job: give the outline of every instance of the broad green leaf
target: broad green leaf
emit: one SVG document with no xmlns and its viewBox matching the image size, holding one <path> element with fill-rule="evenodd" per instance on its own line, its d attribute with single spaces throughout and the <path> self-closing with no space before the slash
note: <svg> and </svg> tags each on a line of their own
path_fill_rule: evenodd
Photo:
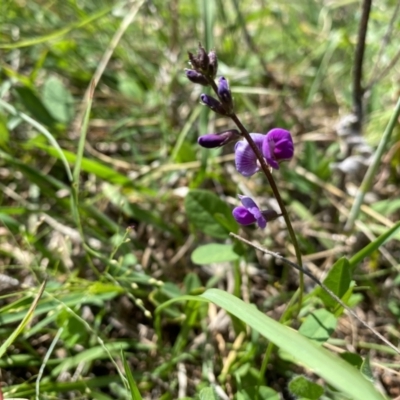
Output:
<svg viewBox="0 0 400 400">
<path fill-rule="evenodd" d="M 216 263 L 235 261 L 240 257 L 234 250 L 232 244 L 218 244 L 214 243 L 201 246 L 194 250 L 191 256 L 192 262 L 200 265 Z"/>
<path fill-rule="evenodd" d="M 228 205 L 212 192 L 204 190 L 197 189 L 195 190 L 191 190 L 187 195 L 185 199 L 185 207 L 188 218 L 195 228 L 212 237 L 223 239 L 227 238 L 229 234 L 229 230 L 219 222 L 216 216 L 221 213 L 228 221 L 230 220 L 234 222 L 230 208 Z"/>
<path fill-rule="evenodd" d="M 219 400 L 219 398 L 216 393 L 214 389 L 215 388 L 209 387 L 202 389 L 199 394 L 199 399 L 202 400 Z"/>
<path fill-rule="evenodd" d="M 318 400 L 324 393 L 324 388 L 319 385 L 310 381 L 302 376 L 297 376 L 290 382 L 288 386 L 290 391 L 293 395 L 306 398 L 312 400 Z"/>
<path fill-rule="evenodd" d="M 356 267 L 362 260 L 370 255 L 386 242 L 391 239 L 393 235 L 395 235 L 400 227 L 400 220 L 396 224 L 372 242 L 370 243 L 357 253 L 349 260 L 351 272 L 352 270 L 353 272 Z"/>
<path fill-rule="evenodd" d="M 44 104 L 49 111 L 52 117 L 62 123 L 68 123 L 73 116 L 73 98 L 70 92 L 64 85 L 62 81 L 56 77 L 51 77 L 45 81 L 43 88 L 42 99 Z"/>
<path fill-rule="evenodd" d="M 257 331 L 277 346 L 295 357 L 298 362 L 311 370 L 337 389 L 340 390 L 355 400 L 384 400 L 383 396 L 379 393 L 369 381 L 364 378 L 360 372 L 339 357 L 311 341 L 296 331 L 279 323 L 258 310 L 254 306 L 243 301 L 229 293 L 216 289 L 211 289 L 199 296 L 182 296 L 177 299 L 171 300 L 161 305 L 157 310 L 157 317 L 159 320 L 159 313 L 165 308 L 175 301 L 192 300 L 196 299 L 200 301 L 212 302 L 238 318 Z"/>
<path fill-rule="evenodd" d="M 336 261 L 332 268 L 329 272 L 323 283 L 335 294 L 340 298 L 344 296 L 348 290 L 350 286 L 351 280 L 351 275 L 348 258 L 343 257 Z M 332 309 L 337 308 L 338 304 L 331 296 L 322 289 L 318 289 L 319 296 L 322 300 L 327 308 Z"/>
<path fill-rule="evenodd" d="M 328 311 L 324 309 L 319 309 L 308 315 L 302 324 L 299 329 L 299 333 L 312 340 L 318 343 L 322 343 L 328 340 L 331 335 L 334 331 L 336 327 L 337 321 L 336 317 Z"/>
</svg>

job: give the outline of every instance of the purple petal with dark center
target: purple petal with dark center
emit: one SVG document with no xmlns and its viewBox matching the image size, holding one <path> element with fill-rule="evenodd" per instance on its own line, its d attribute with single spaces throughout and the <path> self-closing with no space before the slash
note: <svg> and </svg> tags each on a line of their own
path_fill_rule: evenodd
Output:
<svg viewBox="0 0 400 400">
<path fill-rule="evenodd" d="M 264 140 L 262 148 L 263 154 L 267 161 L 270 166 L 276 169 L 279 169 L 279 165 L 278 162 L 282 161 L 289 160 L 293 157 L 294 151 L 294 147 L 292 138 L 290 132 L 286 130 L 279 128 L 275 128 L 268 132 Z"/>
<path fill-rule="evenodd" d="M 237 142 L 235 148 L 235 164 L 238 172 L 245 176 L 250 176 L 256 173 L 260 169 L 258 165 L 256 156 L 255 154 L 246 140 L 242 140 Z M 265 135 L 257 133 L 251 133 L 250 135 L 258 147 L 262 151 L 263 142 L 265 137 Z"/>
</svg>

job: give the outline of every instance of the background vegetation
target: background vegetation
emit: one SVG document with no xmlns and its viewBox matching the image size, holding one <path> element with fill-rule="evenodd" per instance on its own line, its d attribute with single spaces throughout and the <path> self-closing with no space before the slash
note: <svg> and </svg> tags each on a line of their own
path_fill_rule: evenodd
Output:
<svg viewBox="0 0 400 400">
<path fill-rule="evenodd" d="M 276 125 L 291 130 L 295 141 L 295 159 L 275 174 L 298 236 L 306 265 L 321 280 L 341 256 L 351 257 L 399 221 L 399 128 L 394 130 L 353 231 L 343 231 L 354 196 L 393 110 L 399 94 L 397 58 L 400 22 L 397 1 L 381 0 L 372 5 L 367 35 L 362 84 L 367 89 L 362 133 L 346 129 L 353 104 L 354 56 L 361 10 L 359 1 L 309 0 L 287 2 L 220 0 L 194 2 L 189 0 L 117 2 L 107 0 L 51 1 L 4 0 L 0 5 L 0 337 L 1 384 L 4 398 L 136 399 L 126 379 L 131 372 L 144 399 L 205 398 L 253 399 L 256 386 L 261 383 L 260 398 L 291 398 L 289 382 L 301 376 L 325 389 L 310 398 L 343 398 L 333 388 L 280 350 L 272 348 L 268 364 L 262 367 L 268 341 L 215 305 L 188 301 L 170 304 L 157 314 L 156 307 L 181 295 L 202 293 L 205 288 L 219 287 L 255 305 L 264 313 L 278 321 L 298 285 L 297 273 L 275 259 L 236 243 L 234 255 L 227 230 L 212 231 L 210 221 L 198 224 L 186 196 L 190 190 L 201 189 L 217 195 L 230 209 L 237 205 L 237 193 L 251 194 L 261 205 L 274 207 L 270 189 L 261 176 L 246 181 L 233 167 L 232 146 L 205 152 L 196 143 L 198 135 L 233 127 L 227 118 L 217 117 L 199 104 L 200 89 L 186 80 L 187 50 L 195 51 L 200 40 L 207 49 L 215 48 L 219 57 L 219 73 L 229 78 L 238 114 L 251 132 L 266 132 Z M 359 316 L 395 344 L 399 343 L 399 234 L 395 230 L 391 241 L 361 259 L 351 278 L 354 287 L 345 300 Z M 346 353 L 388 398 L 400 397 L 399 356 L 341 309 L 321 332 L 307 334 L 334 353 Z M 241 235 L 294 261 L 293 249 L 282 221 L 276 220 L 264 232 L 251 227 L 240 230 Z M 285 321 L 296 329 L 322 305 L 320 298 L 311 295 L 306 298 L 299 317 Z M 226 246 L 199 253 L 199 246 L 213 243 Z M 314 293 L 315 283 L 306 279 L 307 293 Z"/>
</svg>

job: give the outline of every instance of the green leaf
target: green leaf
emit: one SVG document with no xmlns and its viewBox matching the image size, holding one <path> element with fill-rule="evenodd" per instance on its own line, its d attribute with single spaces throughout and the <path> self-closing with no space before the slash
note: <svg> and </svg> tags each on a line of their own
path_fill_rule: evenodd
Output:
<svg viewBox="0 0 400 400">
<path fill-rule="evenodd" d="M 73 116 L 73 98 L 71 94 L 67 88 L 66 88 L 61 80 L 55 77 L 49 77 L 44 84 L 42 96 L 42 100 L 44 104 L 49 111 L 51 116 L 62 123 L 68 123 Z"/>
<path fill-rule="evenodd" d="M 253 305 L 246 303 L 233 295 L 221 290 L 213 289 L 209 289 L 200 296 L 181 296 L 180 298 L 168 301 L 157 308 L 156 313 L 159 320 L 159 314 L 164 308 L 168 308 L 174 301 L 193 300 L 212 302 L 224 309 L 246 323 L 276 345 L 296 358 L 299 363 L 310 369 L 337 389 L 356 400 L 384 400 L 383 396 L 377 391 L 371 383 L 365 379 L 359 371 L 337 356 L 311 341 L 296 331 L 274 320 L 255 308 Z"/>
<path fill-rule="evenodd" d="M 261 400 L 280 400 L 281 397 L 280 397 L 278 393 L 271 388 L 264 386 L 256 386 L 258 387 L 247 388 L 238 392 L 235 398 L 235 400 L 253 400 L 257 398 Z"/>
<path fill-rule="evenodd" d="M 362 357 L 355 353 L 349 352 L 343 352 L 345 353 L 340 353 L 339 356 L 345 360 L 351 365 L 357 368 L 358 369 L 360 369 L 363 362 L 363 361 Z"/>
<path fill-rule="evenodd" d="M 199 399 L 202 400 L 219 400 L 219 398 L 216 393 L 214 389 L 215 388 L 209 387 L 202 389 L 199 394 Z"/>
<path fill-rule="evenodd" d="M 335 294 L 340 298 L 344 296 L 348 290 L 350 286 L 351 280 L 351 273 L 348 258 L 342 257 L 334 264 L 332 268 L 329 272 L 323 283 Z M 323 290 L 319 288 L 318 294 L 327 308 L 332 309 L 337 308 L 338 304 L 330 295 Z"/>
<path fill-rule="evenodd" d="M 42 102 L 36 94 L 30 89 L 26 87 L 16 87 L 15 90 L 19 96 L 20 100 L 33 118 L 39 122 L 49 127 L 54 127 L 55 123 L 54 119 Z"/>
<path fill-rule="evenodd" d="M 322 343 L 328 340 L 331 335 L 334 331 L 336 327 L 337 321 L 336 317 L 328 311 L 324 309 L 319 309 L 308 315 L 302 324 L 299 329 L 299 333 L 312 340 L 318 343 Z"/>
<path fill-rule="evenodd" d="M 220 223 L 217 216 L 221 214 L 229 221 L 234 222 L 231 211 L 228 205 L 213 193 L 205 190 L 195 189 L 197 190 L 191 190 L 187 195 L 185 199 L 185 207 L 188 218 L 195 228 L 210 236 L 217 238 L 224 239 L 228 237 L 229 231 L 225 226 Z"/>
<path fill-rule="evenodd" d="M 362 363 L 360 370 L 363 375 L 371 382 L 374 382 L 374 378 L 370 363 L 370 359 L 369 355 L 367 355 Z"/>
<path fill-rule="evenodd" d="M 293 379 L 289 384 L 289 389 L 292 394 L 296 396 L 303 397 L 312 400 L 316 400 L 320 398 L 324 393 L 324 388 L 319 385 L 308 380 L 302 376 L 298 376 Z"/>
<path fill-rule="evenodd" d="M 398 222 L 372 242 L 370 243 L 357 253 L 349 260 L 351 272 L 352 270 L 353 272 L 356 267 L 362 260 L 370 255 L 375 251 L 381 246 L 389 240 L 395 235 L 400 227 L 400 220 Z"/>
<path fill-rule="evenodd" d="M 238 259 L 239 255 L 234 251 L 232 244 L 215 244 L 209 244 L 198 247 L 191 255 L 191 259 L 193 263 L 201 265 L 208 264 L 217 263 L 234 261 Z"/>
<path fill-rule="evenodd" d="M 122 352 L 121 350 L 124 367 L 125 374 L 129 385 L 130 393 L 131 391 L 132 400 L 142 400 L 142 397 L 139 391 L 128 364 L 126 360 L 125 355 L 123 351 Z"/>
</svg>

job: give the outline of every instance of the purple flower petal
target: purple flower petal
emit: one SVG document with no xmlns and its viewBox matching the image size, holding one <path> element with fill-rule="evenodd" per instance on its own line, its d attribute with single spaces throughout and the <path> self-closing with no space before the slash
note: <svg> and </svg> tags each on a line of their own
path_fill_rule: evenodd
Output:
<svg viewBox="0 0 400 400">
<path fill-rule="evenodd" d="M 234 208 L 233 213 L 232 211 L 233 216 L 238 223 L 242 225 L 249 225 L 255 222 L 256 222 L 256 220 L 253 215 L 253 214 L 248 211 L 245 207 L 241 206 Z"/>
<path fill-rule="evenodd" d="M 262 151 L 265 158 L 270 166 L 275 169 L 279 169 L 279 165 L 278 162 L 282 161 L 289 160 L 293 157 L 294 151 L 294 147 L 292 138 L 290 132 L 286 130 L 279 128 L 274 128 L 266 134 L 262 147 Z"/>
<path fill-rule="evenodd" d="M 255 154 L 246 140 L 242 140 L 237 142 L 235 148 L 235 162 L 236 168 L 238 172 L 245 176 L 250 176 L 254 174 L 259 171 L 260 167 L 258 166 L 257 159 Z M 251 133 L 250 135 L 258 147 L 262 151 L 263 142 L 265 137 L 265 135 L 257 133 Z"/>
<path fill-rule="evenodd" d="M 258 226 L 262 229 L 266 228 L 267 221 L 260 209 L 251 197 L 239 195 L 239 197 L 243 205 L 243 206 L 236 207 L 233 211 L 233 215 L 237 222 L 243 225 L 248 225 L 257 222 Z"/>
</svg>

